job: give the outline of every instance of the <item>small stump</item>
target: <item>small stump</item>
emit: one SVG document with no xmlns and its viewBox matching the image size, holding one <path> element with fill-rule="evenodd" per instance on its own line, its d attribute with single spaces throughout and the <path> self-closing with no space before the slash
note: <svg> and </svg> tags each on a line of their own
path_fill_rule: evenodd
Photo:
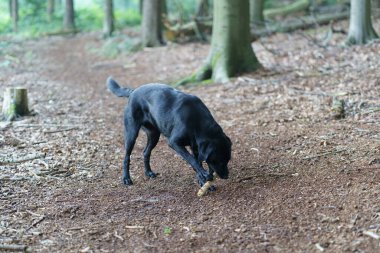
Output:
<svg viewBox="0 0 380 253">
<path fill-rule="evenodd" d="M 24 116 L 29 114 L 27 91 L 27 89 L 26 88 L 22 88 L 19 87 L 15 88 L 6 88 L 6 89 L 4 93 L 4 98 L 2 110 L 2 118 L 7 121 L 11 121 L 15 119 L 19 116 Z"/>
</svg>

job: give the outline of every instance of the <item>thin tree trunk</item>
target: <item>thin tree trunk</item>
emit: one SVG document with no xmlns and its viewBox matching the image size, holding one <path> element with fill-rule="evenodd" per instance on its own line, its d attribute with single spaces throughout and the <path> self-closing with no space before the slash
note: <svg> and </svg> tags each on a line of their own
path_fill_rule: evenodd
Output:
<svg viewBox="0 0 380 253">
<path fill-rule="evenodd" d="M 10 19 L 12 19 L 12 0 L 8 0 L 9 15 Z"/>
<path fill-rule="evenodd" d="M 264 7 L 264 0 L 250 0 L 250 22 L 257 27 L 262 27 L 264 24 L 264 17 L 263 13 Z"/>
<path fill-rule="evenodd" d="M 152 47 L 159 46 L 163 44 L 162 31 L 162 23 L 161 19 L 162 7 L 162 0 L 143 0 L 142 35 L 142 42 L 143 46 L 148 47 Z"/>
<path fill-rule="evenodd" d="M 74 8 L 74 4 L 73 0 L 66 0 L 65 3 L 64 23 L 64 29 L 69 31 L 74 30 L 75 30 L 75 21 Z"/>
<path fill-rule="evenodd" d="M 351 45 L 354 44 L 364 44 L 373 39 L 378 38 L 378 36 L 373 28 L 371 20 L 371 0 L 351 0 L 350 23 L 349 28 L 349 32 L 347 40 L 347 44 Z"/>
<path fill-rule="evenodd" d="M 196 17 L 208 17 L 209 15 L 209 4 L 208 0 L 197 0 L 196 15 Z"/>
<path fill-rule="evenodd" d="M 142 16 L 143 10 L 143 1 L 145 0 L 139 0 L 139 12 Z"/>
<path fill-rule="evenodd" d="M 114 21 L 113 4 L 113 0 L 104 0 L 104 13 L 105 11 L 103 26 L 103 32 L 105 37 L 110 37 L 112 34 L 114 30 Z"/>
<path fill-rule="evenodd" d="M 19 18 L 18 11 L 18 0 L 12 0 L 11 9 L 12 16 L 11 14 L 12 19 L 13 31 L 16 32 L 18 31 L 18 22 Z"/>
<path fill-rule="evenodd" d="M 48 0 L 47 5 L 47 10 L 48 22 L 51 22 L 52 21 L 55 9 L 55 0 Z"/>
<path fill-rule="evenodd" d="M 253 71 L 261 67 L 261 65 L 255 55 L 250 42 L 251 34 L 250 36 L 249 15 L 249 0 L 218 0 L 214 2 L 214 22 L 212 36 L 211 48 L 205 64 L 192 76 L 181 81 L 176 85 L 181 85 L 190 82 L 206 80 L 211 78 L 216 82 L 227 82 L 229 78 L 241 73 Z"/>
</svg>

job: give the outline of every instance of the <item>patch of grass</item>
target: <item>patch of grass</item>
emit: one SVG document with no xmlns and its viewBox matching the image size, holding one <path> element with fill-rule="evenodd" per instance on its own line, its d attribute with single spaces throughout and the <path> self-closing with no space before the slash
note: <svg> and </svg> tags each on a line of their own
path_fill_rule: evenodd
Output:
<svg viewBox="0 0 380 253">
<path fill-rule="evenodd" d="M 172 234 L 173 230 L 173 229 L 169 227 L 165 227 L 164 230 L 164 234 L 167 235 L 168 235 Z"/>
</svg>

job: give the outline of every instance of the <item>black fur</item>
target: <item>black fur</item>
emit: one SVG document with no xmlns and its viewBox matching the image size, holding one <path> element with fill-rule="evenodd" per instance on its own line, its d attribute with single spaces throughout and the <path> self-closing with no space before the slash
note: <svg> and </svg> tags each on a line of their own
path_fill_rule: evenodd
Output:
<svg viewBox="0 0 380 253">
<path fill-rule="evenodd" d="M 158 142 L 161 133 L 168 139 L 169 146 L 173 149 L 185 160 L 192 166 L 196 173 L 198 181 L 201 186 L 207 181 L 211 181 L 214 170 L 220 178 L 227 179 L 229 173 L 227 165 L 231 157 L 231 141 L 224 133 L 222 129 L 216 122 L 208 109 L 198 97 L 184 93 L 164 84 L 147 84 L 140 87 L 135 90 L 121 87 L 110 76 L 107 80 L 107 86 L 114 94 L 120 97 L 129 97 L 129 101 L 124 113 L 125 137 L 125 144 L 126 152 L 123 165 L 123 183 L 127 185 L 133 184 L 129 174 L 130 156 L 140 129 L 143 129 L 147 135 L 148 140 L 147 145 L 144 151 L 144 157 L 145 175 L 149 177 L 156 177 L 150 166 L 150 158 L 151 152 Z M 202 161 L 207 162 L 209 169 L 208 173 L 202 166 Z M 192 153 L 188 153 L 187 146 L 191 149 Z"/>
</svg>

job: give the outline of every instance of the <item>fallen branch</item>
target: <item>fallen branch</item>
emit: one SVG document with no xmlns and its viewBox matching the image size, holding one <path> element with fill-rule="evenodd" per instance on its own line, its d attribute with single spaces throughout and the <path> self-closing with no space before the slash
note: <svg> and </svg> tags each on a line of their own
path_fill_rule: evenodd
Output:
<svg viewBox="0 0 380 253">
<path fill-rule="evenodd" d="M 35 154 L 27 155 L 24 157 L 9 158 L 7 157 L 0 157 L 0 165 L 12 163 L 20 163 L 32 160 L 43 158 L 45 158 L 46 154 L 44 153 L 42 154 Z"/>
<path fill-rule="evenodd" d="M 263 14 L 266 19 L 271 18 L 278 16 L 285 16 L 293 13 L 302 11 L 307 10 L 310 5 L 310 2 L 312 1 L 306 0 L 300 0 L 296 1 L 291 4 L 284 5 L 277 8 L 275 8 L 264 10 L 264 12 Z"/>
<path fill-rule="evenodd" d="M 255 28 L 251 30 L 252 39 L 255 40 L 260 37 L 270 35 L 274 33 L 285 33 L 293 31 L 300 29 L 305 29 L 313 27 L 316 25 L 321 25 L 328 24 L 332 21 L 335 21 L 349 18 L 349 11 L 343 11 L 345 12 L 330 14 L 326 14 L 315 16 L 309 16 L 302 19 L 296 19 L 287 23 L 278 25 L 268 25 L 267 27 L 259 29 Z"/>
<path fill-rule="evenodd" d="M 26 245 L 22 245 L 10 244 L 8 245 L 4 244 L 0 244 L 0 250 L 13 251 L 26 251 L 27 247 Z"/>
</svg>

